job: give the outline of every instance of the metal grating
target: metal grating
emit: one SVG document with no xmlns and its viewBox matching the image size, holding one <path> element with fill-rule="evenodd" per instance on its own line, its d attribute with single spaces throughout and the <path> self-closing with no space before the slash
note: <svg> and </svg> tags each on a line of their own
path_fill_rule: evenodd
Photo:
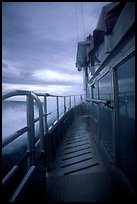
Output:
<svg viewBox="0 0 137 204">
<path fill-rule="evenodd" d="M 94 142 L 91 137 L 91 136 L 86 127 L 86 125 L 83 119 L 79 118 L 74 122 L 65 134 L 64 138 L 66 139 L 62 142 L 62 146 L 60 151 L 57 155 L 58 163 L 56 159 L 54 166 L 54 169 L 48 173 L 47 177 L 48 197 L 48 201 L 73 202 L 87 202 L 110 201 L 109 196 L 112 197 L 111 192 L 108 192 L 109 188 L 106 189 L 101 187 L 106 185 L 106 181 L 109 181 L 104 164 L 100 157 Z"/>
<path fill-rule="evenodd" d="M 65 143 L 67 144 L 65 145 L 77 143 L 79 142 L 88 140 L 88 137 L 87 139 L 75 141 Z"/>
<path fill-rule="evenodd" d="M 73 151 L 66 152 L 64 153 L 65 155 L 68 154 L 74 153 L 80 151 L 85 150 L 90 148 L 91 149 L 90 145 L 89 147 L 84 148 L 75 150 Z"/>
<path fill-rule="evenodd" d="M 91 153 L 91 151 L 90 151 L 80 154 L 68 157 L 62 159 L 62 161 L 65 160 L 71 159 L 77 157 L 83 156 L 83 155 Z"/>
<path fill-rule="evenodd" d="M 85 145 L 90 144 L 88 143 L 82 143 L 84 144 L 80 144 L 72 146 L 67 147 L 64 149 L 69 149 L 74 148 Z"/>
<path fill-rule="evenodd" d="M 84 161 L 91 160 L 92 158 L 93 157 L 88 157 L 90 158 L 87 158 L 73 162 L 65 164 L 59 167 L 62 168 L 73 165 L 79 163 L 83 162 Z"/>
<path fill-rule="evenodd" d="M 114 192 L 108 176 L 107 173 L 98 172 L 96 173 L 84 174 L 80 174 L 61 176 L 48 179 L 48 201 L 63 202 L 103 202 L 107 201 L 108 202 L 114 200 L 115 198 Z"/>
<path fill-rule="evenodd" d="M 95 163 L 91 165 L 89 164 L 90 165 L 85 164 L 87 165 L 83 167 L 79 167 L 73 170 L 68 171 L 63 174 L 66 175 L 77 172 L 83 170 L 87 169 L 88 168 L 93 167 L 97 165 L 99 165 L 99 163 Z M 83 165 L 82 164 L 82 166 L 83 166 Z"/>
</svg>

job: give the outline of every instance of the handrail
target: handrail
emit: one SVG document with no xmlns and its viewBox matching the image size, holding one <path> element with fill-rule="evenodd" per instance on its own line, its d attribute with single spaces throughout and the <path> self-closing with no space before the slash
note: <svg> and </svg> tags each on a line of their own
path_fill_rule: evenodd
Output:
<svg viewBox="0 0 137 204">
<path fill-rule="evenodd" d="M 110 107 L 111 109 L 115 108 L 112 106 L 112 100 L 109 99 L 109 100 L 95 99 L 91 99 L 87 98 L 86 101 L 91 101 L 98 104 L 98 103 L 102 103 L 106 106 Z"/>
<path fill-rule="evenodd" d="M 39 117 L 36 117 L 38 118 L 34 119 L 34 123 L 37 123 L 35 122 L 39 121 Z M 43 114 L 43 117 L 50 115 L 52 113 L 47 113 L 49 114 Z"/>
<path fill-rule="evenodd" d="M 29 130 L 28 126 L 26 126 L 20 129 L 14 133 L 12 134 L 8 137 L 2 142 L 2 148 L 9 144 L 10 143 L 23 134 Z"/>
<path fill-rule="evenodd" d="M 66 98 L 70 99 L 69 100 L 68 104 L 69 103 L 68 111 L 71 107 L 72 109 L 72 97 L 74 97 L 74 98 L 73 100 L 75 101 L 73 102 L 75 106 L 76 104 L 76 98 L 75 98 L 76 96 L 80 96 L 80 100 L 82 101 L 83 100 L 82 96 L 84 95 L 80 94 L 82 95 L 55 95 L 47 93 L 34 93 L 38 96 L 42 96 L 41 97 L 43 96 L 45 101 L 44 106 L 45 104 L 44 108 L 45 108 L 45 114 L 52 114 L 53 112 L 55 113 L 56 111 L 56 118 L 54 122 L 56 122 L 57 119 L 57 122 L 60 118 L 60 115 L 59 110 L 61 110 L 61 108 L 59 106 L 59 98 L 64 98 L 64 113 L 62 114 L 66 113 L 67 108 L 66 105 Z M 50 97 L 56 98 L 56 105 L 57 107 L 49 113 L 47 113 L 47 107 L 45 107 L 46 105 L 45 105 L 47 102 L 47 98 Z M 47 117 L 45 117 L 46 130 L 46 134 L 48 132 Z M 53 122 L 50 124 L 52 127 Z"/>
<path fill-rule="evenodd" d="M 41 102 L 37 95 L 33 92 L 31 92 L 31 94 L 37 103 L 38 107 L 39 115 L 39 130 L 40 136 L 41 142 L 40 140 L 41 150 L 43 152 L 45 152 L 44 138 L 44 134 L 43 119 L 43 110 Z"/>
<path fill-rule="evenodd" d="M 30 178 L 34 172 L 36 168 L 36 166 L 34 165 L 32 166 L 31 167 L 21 182 L 13 194 L 9 201 L 10 202 L 15 202 L 18 196 L 23 190 L 24 188 L 27 184 Z"/>
<path fill-rule="evenodd" d="M 41 140 L 41 151 L 44 151 L 44 143 L 43 138 L 44 134 L 43 127 L 43 112 L 42 105 L 40 100 L 35 93 L 31 91 L 21 90 L 16 90 L 5 94 L 2 96 L 2 100 L 4 100 L 14 96 L 25 96 L 25 95 L 29 97 L 32 97 L 36 102 L 38 106 L 39 114 L 39 129 Z M 5 146 L 11 142 L 24 133 L 31 128 L 27 126 L 14 133 L 12 135 L 13 138 L 11 140 L 10 138 L 3 142 L 5 144 L 2 146 Z"/>
<path fill-rule="evenodd" d="M 76 96 L 80 96 L 79 102 L 82 102 L 83 98 L 82 95 L 71 95 L 65 96 L 53 95 L 46 93 L 35 93 L 31 91 L 21 90 L 16 90 L 11 92 L 7 93 L 2 96 L 2 100 L 5 100 L 11 97 L 18 96 L 26 96 L 27 114 L 27 125 L 8 136 L 7 138 L 2 141 L 2 148 L 3 148 L 25 133 L 26 131 L 28 138 L 27 143 L 27 147 L 28 147 L 27 151 L 25 154 L 17 164 L 12 167 L 10 171 L 6 174 L 2 181 L 3 186 L 9 182 L 10 180 L 15 174 L 19 169 L 20 165 L 19 165 L 24 159 L 28 158 L 28 170 L 26 175 L 13 194 L 10 200 L 12 202 L 13 202 L 23 189 L 26 184 L 30 178 L 35 169 L 37 161 L 35 159 L 35 155 L 34 155 L 36 147 L 40 142 L 40 147 L 41 155 L 45 155 L 46 147 L 44 135 L 48 132 L 47 117 L 47 116 L 51 114 L 52 112 L 47 113 L 47 97 L 55 97 L 56 99 L 56 104 L 57 106 L 55 111 L 57 112 L 56 119 L 54 122 L 54 126 L 61 118 L 63 114 L 58 111 L 64 107 L 64 111 L 63 113 L 64 115 L 67 111 L 67 105 L 69 106 L 68 109 L 72 108 L 72 97 L 74 97 L 74 101 L 73 103 L 75 107 L 76 105 Z M 35 136 L 34 138 L 35 132 L 34 125 L 38 120 L 39 122 L 39 138 L 36 143 L 35 140 Z M 38 108 L 39 115 L 38 117 L 34 119 L 34 99 L 36 103 Z M 59 97 L 64 98 L 64 105 L 59 106 Z M 44 97 L 44 109 L 43 111 L 42 103 L 38 96 L 40 96 Z M 66 99 L 68 96 L 68 101 L 66 104 Z M 44 127 L 45 129 L 45 134 L 44 131 Z M 43 118 L 45 118 L 44 122 Z"/>
<path fill-rule="evenodd" d="M 44 155 L 42 151 L 38 159 L 34 164 L 34 165 L 31 166 L 31 167 L 23 178 L 18 186 L 12 195 L 9 201 L 10 202 L 15 202 L 19 195 L 23 190 L 31 178 L 31 177 L 35 171 L 36 169 L 36 168 Z"/>
<path fill-rule="evenodd" d="M 55 98 L 63 97 L 64 99 L 64 114 L 66 111 L 66 97 L 69 97 L 70 99 L 69 104 L 69 108 L 71 108 L 71 97 L 74 96 L 74 105 L 76 105 L 76 101 L 75 96 L 80 96 L 82 101 L 82 95 L 69 95 L 65 96 L 61 95 L 62 96 L 57 95 L 53 95 L 48 93 L 35 93 L 31 91 L 21 90 L 16 90 L 5 94 L 2 96 L 2 100 L 8 99 L 8 98 L 16 96 L 25 96 L 32 97 L 36 102 L 37 103 L 40 117 L 35 118 L 33 122 L 34 123 L 40 120 L 40 126 L 41 144 L 41 150 L 44 150 L 43 139 L 43 123 L 42 119 L 44 116 L 46 121 L 47 120 L 47 116 L 52 113 L 47 113 L 46 107 L 45 110 L 45 111 L 43 114 L 42 105 L 40 99 L 39 100 L 38 96 L 43 96 L 45 100 L 47 96 L 48 97 L 57 97 Z M 13 141 L 26 132 L 29 132 L 30 128 L 29 125 L 26 126 L 18 130 L 12 134 L 2 142 L 2 147 L 4 147 Z M 59 114 L 59 104 L 57 100 L 57 109 L 54 111 L 57 111 L 57 119 L 58 121 L 60 117 Z M 47 121 L 44 122 L 47 123 Z M 45 132 L 46 134 L 46 131 Z"/>
<path fill-rule="evenodd" d="M 46 93 L 34 93 L 38 96 L 45 96 L 46 95 L 48 97 L 63 97 L 76 96 L 82 96 L 84 94 L 80 94 L 68 95 L 57 95 Z"/>
<path fill-rule="evenodd" d="M 14 175 L 18 170 L 21 163 L 29 156 L 29 152 L 26 152 L 23 156 L 17 163 L 17 164 L 12 167 L 12 168 L 8 173 L 2 180 L 2 184 L 3 186 L 10 180 L 13 175 L 14 177 Z"/>
</svg>

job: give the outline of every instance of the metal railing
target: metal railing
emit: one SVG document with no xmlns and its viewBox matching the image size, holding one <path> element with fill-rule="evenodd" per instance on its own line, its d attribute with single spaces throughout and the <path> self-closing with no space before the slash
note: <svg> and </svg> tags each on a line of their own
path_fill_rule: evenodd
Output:
<svg viewBox="0 0 137 204">
<path fill-rule="evenodd" d="M 97 99 L 93 99 L 87 98 L 86 101 L 91 102 L 89 101 L 96 103 L 97 104 L 101 103 L 105 105 L 106 106 L 107 106 L 112 109 L 114 108 L 113 105 L 113 101 L 111 100 L 105 100 Z"/>
<path fill-rule="evenodd" d="M 26 126 L 18 130 L 10 135 L 5 139 L 2 142 L 2 148 L 3 148 L 14 141 L 16 139 L 20 137 L 25 133 L 27 133 L 27 151 L 25 154 L 17 164 L 13 166 L 11 170 L 6 174 L 2 180 L 2 186 L 5 186 L 15 174 L 19 169 L 21 163 L 26 159 L 28 159 L 28 170 L 26 174 L 21 182 L 13 194 L 10 199 L 10 202 L 14 202 L 18 196 L 23 190 L 28 181 L 32 175 L 38 163 L 35 159 L 35 153 L 37 145 L 40 144 L 40 157 L 39 161 L 45 154 L 46 149 L 45 140 L 46 135 L 51 128 L 52 128 L 54 124 L 56 124 L 67 111 L 72 108 L 72 107 L 77 105 L 83 101 L 83 96 L 81 95 L 77 95 L 61 96 L 53 95 L 46 93 L 37 93 L 37 94 L 31 91 L 17 90 L 6 94 L 2 96 L 2 100 L 5 100 L 12 97 L 17 96 L 26 96 L 27 124 Z M 56 107 L 55 111 L 49 112 L 48 113 L 47 107 L 48 103 L 47 101 L 48 97 L 52 97 L 56 99 Z M 36 143 L 35 141 L 35 129 L 34 124 L 39 121 L 39 138 Z M 54 120 L 51 124 L 49 123 L 48 125 L 48 116 L 52 114 L 52 112 L 56 112 L 56 116 Z M 34 117 L 34 101 L 35 101 L 38 109 L 39 117 L 35 118 Z M 43 106 L 41 101 L 39 97 L 43 97 L 44 99 L 44 109 L 43 111 Z M 59 105 L 59 101 L 61 97 L 63 100 L 63 105 L 62 103 L 60 107 Z M 76 97 L 79 97 L 79 99 L 76 103 Z M 62 108 L 64 109 L 61 113 L 60 109 Z M 66 101 L 68 98 L 68 104 Z"/>
<path fill-rule="evenodd" d="M 52 128 L 53 125 L 58 122 L 59 119 L 70 109 L 74 106 L 79 103 L 83 100 L 83 95 L 69 95 L 65 96 L 61 95 L 54 95 L 46 93 L 47 94 L 37 93 L 35 94 L 40 97 L 44 97 L 44 111 L 47 116 L 51 115 L 49 116 L 55 115 L 53 116 L 51 121 L 48 121 L 48 117 L 45 117 L 46 131 L 45 133 L 49 131 L 48 130 Z M 54 98 L 55 105 L 54 110 L 50 111 L 47 113 L 48 106 L 49 102 L 48 104 L 48 98 Z M 60 107 L 59 103 L 62 98 L 63 100 L 63 101 Z M 76 97 L 78 98 L 79 96 L 79 99 L 76 103 Z M 62 113 L 61 111 L 62 109 Z M 56 118 L 55 116 L 56 114 Z"/>
</svg>

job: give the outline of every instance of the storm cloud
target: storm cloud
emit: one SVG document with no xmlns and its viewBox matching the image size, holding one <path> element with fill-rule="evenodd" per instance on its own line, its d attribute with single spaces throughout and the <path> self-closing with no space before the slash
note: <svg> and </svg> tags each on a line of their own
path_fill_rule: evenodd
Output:
<svg viewBox="0 0 137 204">
<path fill-rule="evenodd" d="M 82 13 L 81 9 L 83 5 L 83 16 L 85 24 L 85 36 L 88 36 L 95 29 L 102 7 L 109 2 L 3 2 L 2 5 L 2 84 L 3 92 L 15 89 L 22 89 L 22 88 L 34 90 L 42 90 L 43 86 L 45 91 L 49 91 L 59 93 L 61 92 L 67 94 L 68 91 L 75 93 L 82 93 L 82 72 L 78 72 L 75 66 L 77 46 L 77 41 L 83 41 L 84 37 L 82 21 Z M 77 27 L 76 24 L 76 16 L 77 18 Z M 78 30 L 75 28 L 78 27 Z"/>
</svg>

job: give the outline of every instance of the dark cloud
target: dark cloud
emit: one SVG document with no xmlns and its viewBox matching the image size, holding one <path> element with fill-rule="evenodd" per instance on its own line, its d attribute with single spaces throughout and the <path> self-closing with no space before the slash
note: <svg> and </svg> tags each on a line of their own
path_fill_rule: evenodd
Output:
<svg viewBox="0 0 137 204">
<path fill-rule="evenodd" d="M 7 74 L 3 75 L 3 83 L 8 83 L 6 82 L 13 84 L 22 84 L 41 85 L 60 85 L 64 86 L 75 85 L 79 85 L 77 84 L 82 83 L 82 78 L 77 76 L 75 73 L 75 75 L 73 74 L 72 76 L 64 73 L 59 79 L 57 78 L 47 78 L 45 74 L 41 80 L 41 78 L 35 79 L 33 76 L 32 72 L 26 71 L 22 73 L 21 72 L 19 78 L 17 74 L 17 73 L 12 72 L 12 77 L 10 74 L 10 69 L 8 69 L 9 74 L 5 73 Z"/>
<path fill-rule="evenodd" d="M 72 81 L 68 79 L 67 81 L 62 81 L 64 80 L 60 81 L 50 80 L 43 82 L 37 81 L 37 83 L 36 83 L 33 81 L 31 81 L 25 78 L 22 80 L 16 80 L 13 78 L 11 78 L 7 81 L 9 81 L 9 84 L 24 84 L 24 85 L 26 84 L 35 85 L 33 86 L 38 85 L 43 85 L 41 86 L 48 85 L 54 85 L 58 86 L 59 85 L 66 86 L 79 85 L 76 81 Z M 7 80 L 5 80 L 2 82 L 6 84 Z"/>
<path fill-rule="evenodd" d="M 3 69 L 8 69 L 8 65 L 3 62 L 2 61 L 2 65 Z"/>
<path fill-rule="evenodd" d="M 80 84 L 82 82 L 63 78 L 62 74 L 62 79 L 48 79 L 44 81 L 33 77 L 36 71 L 51 70 L 57 72 L 61 71 L 64 76 L 66 73 L 78 76 L 81 74 L 82 79 L 82 73 L 78 73 L 75 66 L 77 43 L 76 21 L 75 10 L 77 7 L 78 27 L 79 41 L 83 41 L 83 30 L 81 8 L 81 2 L 6 2 L 2 4 L 2 61 L 3 59 L 2 68 L 2 79 L 3 83 L 12 84 L 41 84 L 54 85 L 58 84 L 63 86 Z M 86 36 L 93 31 L 96 25 L 102 6 L 109 2 L 84 2 L 83 6 Z"/>
</svg>

